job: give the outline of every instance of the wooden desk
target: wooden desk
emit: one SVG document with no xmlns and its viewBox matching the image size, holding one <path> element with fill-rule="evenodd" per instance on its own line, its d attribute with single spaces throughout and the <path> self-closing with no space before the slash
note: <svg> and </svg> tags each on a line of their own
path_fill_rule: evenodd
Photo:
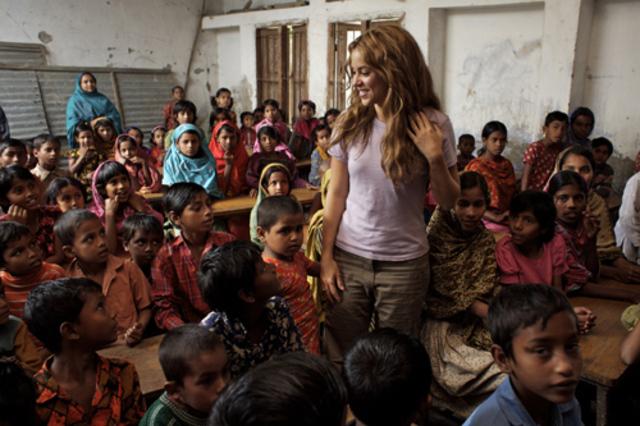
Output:
<svg viewBox="0 0 640 426">
<path fill-rule="evenodd" d="M 160 192 L 158 193 L 143 193 L 141 194 L 145 200 L 150 201 L 148 202 L 159 201 L 163 199 L 164 193 Z"/>
<path fill-rule="evenodd" d="M 311 166 L 311 159 L 304 159 L 306 160 L 301 160 L 296 162 L 295 164 L 298 169 L 303 169 L 310 168 Z"/>
<path fill-rule="evenodd" d="M 240 214 L 246 214 L 250 212 L 255 203 L 256 199 L 248 196 L 240 196 L 242 197 L 237 197 L 225 199 L 218 201 L 213 204 L 214 217 L 222 217 Z M 301 188 L 292 189 L 292 195 L 303 205 L 310 205 L 318 191 L 316 190 Z"/>
</svg>

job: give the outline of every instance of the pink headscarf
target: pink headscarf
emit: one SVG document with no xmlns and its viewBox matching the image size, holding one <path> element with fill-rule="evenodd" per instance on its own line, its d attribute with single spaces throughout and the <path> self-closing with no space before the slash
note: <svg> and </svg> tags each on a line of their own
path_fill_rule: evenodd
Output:
<svg viewBox="0 0 640 426">
<path fill-rule="evenodd" d="M 121 134 L 116 139 L 114 146 L 114 157 L 117 162 L 124 165 L 128 172 L 131 179 L 131 183 L 134 191 L 138 191 L 143 188 L 144 188 L 150 192 L 159 192 L 161 188 L 161 179 L 159 173 L 153 166 L 149 160 L 148 154 L 143 147 L 137 146 L 137 156 L 143 158 L 147 164 L 151 181 L 150 185 L 145 185 L 145 177 L 141 167 L 122 157 L 119 151 L 119 147 L 122 142 L 126 140 L 136 142 L 133 138 L 127 134 Z"/>
<path fill-rule="evenodd" d="M 258 134 L 261 128 L 268 126 L 275 128 L 279 135 L 281 140 L 275 148 L 275 152 L 284 152 L 292 161 L 296 161 L 296 159 L 290 151 L 287 145 L 283 142 L 286 137 L 287 130 L 285 124 L 280 121 L 273 124 L 267 117 L 255 126 L 256 135 L 256 139 L 254 145 L 253 154 L 262 152 L 262 150 L 259 139 Z"/>
</svg>

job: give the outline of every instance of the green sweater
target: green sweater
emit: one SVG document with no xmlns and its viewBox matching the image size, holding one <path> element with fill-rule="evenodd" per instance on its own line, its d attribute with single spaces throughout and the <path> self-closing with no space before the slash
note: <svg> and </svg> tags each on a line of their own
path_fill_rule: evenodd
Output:
<svg viewBox="0 0 640 426">
<path fill-rule="evenodd" d="M 175 426 L 202 426 L 206 425 L 207 417 L 202 418 L 186 411 L 185 408 L 170 400 L 166 392 L 164 392 L 149 408 L 140 422 L 138 426 L 162 426 L 166 425 Z"/>
</svg>

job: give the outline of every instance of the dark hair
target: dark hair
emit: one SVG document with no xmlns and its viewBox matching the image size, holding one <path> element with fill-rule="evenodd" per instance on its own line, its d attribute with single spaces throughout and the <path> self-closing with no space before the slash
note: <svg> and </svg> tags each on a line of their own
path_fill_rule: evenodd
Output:
<svg viewBox="0 0 640 426">
<path fill-rule="evenodd" d="M 293 183 L 292 179 L 291 172 L 284 164 L 280 163 L 275 164 L 271 163 L 264 166 L 260 171 L 262 173 L 263 168 L 270 167 L 264 175 L 261 175 L 261 179 L 258 185 L 262 185 L 266 189 L 264 185 L 265 181 L 268 185 L 269 178 L 270 180 L 271 175 L 277 172 L 281 172 L 285 174 L 289 181 L 290 191 L 291 193 L 291 187 Z"/>
<path fill-rule="evenodd" d="M 270 106 L 276 109 L 276 110 L 280 110 L 280 105 L 278 101 L 274 99 L 270 98 L 265 100 L 264 100 L 262 104 L 263 108 L 266 108 L 266 106 Z"/>
<path fill-rule="evenodd" d="M 32 175 L 30 171 L 19 165 L 14 165 L 0 168 L 0 205 L 6 212 L 9 207 L 9 202 L 7 198 L 7 195 L 13 186 L 15 178 L 25 181 L 37 181 L 36 177 Z"/>
<path fill-rule="evenodd" d="M 482 130 L 481 136 L 483 140 L 487 138 L 494 132 L 500 132 L 504 134 L 505 138 L 508 136 L 507 129 L 503 123 L 499 121 L 491 121 L 486 123 Z"/>
<path fill-rule="evenodd" d="M 180 89 L 184 91 L 184 88 L 182 86 L 178 85 L 177 85 L 173 87 L 172 87 L 171 91 L 172 93 L 176 91 L 174 90 Z"/>
<path fill-rule="evenodd" d="M 490 204 L 490 192 L 487 185 L 485 178 L 481 174 L 474 171 L 464 171 L 459 175 L 460 181 L 460 190 L 461 192 L 468 189 L 480 188 L 484 198 L 486 207 L 488 208 Z"/>
<path fill-rule="evenodd" d="M 560 312 L 567 312 L 577 322 L 573 308 L 565 295 L 559 290 L 551 286 L 542 284 L 505 285 L 500 292 L 493 298 L 490 304 L 488 314 L 488 327 L 494 344 L 498 345 L 508 357 L 513 357 L 513 339 L 523 329 L 541 322 L 542 329 L 546 328 L 547 323 L 552 316 Z"/>
<path fill-rule="evenodd" d="M 194 117 L 193 122 L 195 123 L 197 120 L 197 109 L 195 105 L 191 101 L 185 100 L 177 101 L 173 107 L 172 113 L 175 118 L 180 112 L 187 111 L 191 111 Z"/>
<path fill-rule="evenodd" d="M 612 142 L 608 139 L 604 137 L 597 137 L 599 138 L 595 138 L 591 141 L 591 145 L 592 149 L 594 149 L 601 146 L 606 146 L 607 148 L 608 154 L 610 157 L 613 153 L 614 148 Z"/>
<path fill-rule="evenodd" d="M 42 146 L 46 143 L 52 143 L 57 144 L 59 148 L 61 146 L 60 142 L 57 138 L 50 134 L 41 134 L 37 136 L 32 140 L 32 148 L 37 149 L 41 149 Z"/>
<path fill-rule="evenodd" d="M 46 200 L 46 204 L 51 205 L 57 205 L 57 197 L 62 189 L 66 188 L 68 186 L 72 186 L 78 189 L 81 193 L 86 203 L 86 197 L 85 188 L 83 184 L 75 178 L 69 177 L 59 177 L 51 181 L 48 186 L 45 194 Z"/>
<path fill-rule="evenodd" d="M 339 116 L 341 112 L 339 109 L 333 108 L 329 108 L 325 113 L 323 118 L 326 122 L 327 117 L 331 115 Z"/>
<path fill-rule="evenodd" d="M 102 118 L 95 123 L 94 127 L 96 131 L 100 128 L 104 127 L 108 127 L 112 129 L 112 130 L 115 136 L 116 132 L 116 131 L 114 122 L 110 119 L 106 118 Z"/>
<path fill-rule="evenodd" d="M 327 124 L 319 123 L 311 132 L 310 138 L 312 145 L 315 145 L 317 141 L 317 133 L 324 130 L 324 131 L 328 131 L 329 135 L 331 134 L 331 129 Z"/>
<path fill-rule="evenodd" d="M 268 230 L 277 223 L 277 221 L 285 215 L 303 214 L 303 210 L 302 207 L 298 201 L 292 197 L 287 195 L 283 195 L 281 196 L 272 196 L 262 199 L 258 207 L 257 216 L 258 226 L 266 230 Z"/>
<path fill-rule="evenodd" d="M 0 156 L 6 149 L 11 148 L 16 148 L 24 150 L 25 154 L 27 151 L 27 149 L 25 145 L 21 140 L 13 138 L 9 138 L 0 142 Z"/>
<path fill-rule="evenodd" d="M 264 108 L 263 106 L 260 106 L 256 107 L 253 111 L 254 116 L 256 112 L 259 112 L 264 113 Z"/>
<path fill-rule="evenodd" d="M 134 236 L 136 231 L 140 230 L 146 232 L 163 236 L 163 227 L 157 218 L 151 215 L 142 213 L 135 213 L 124 220 L 120 231 L 123 242 L 128 243 Z"/>
<path fill-rule="evenodd" d="M 54 233 L 62 245 L 68 246 L 73 244 L 76 232 L 81 225 L 89 220 L 99 220 L 97 216 L 92 212 L 86 209 L 72 209 L 62 214 L 57 220 L 54 226 Z"/>
<path fill-rule="evenodd" d="M 595 170 L 595 162 L 592 151 L 588 149 L 579 145 L 574 145 L 569 148 L 563 151 L 558 159 L 558 166 L 560 170 L 561 170 L 567 158 L 571 155 L 583 156 L 588 160 L 591 166 L 592 170 Z"/>
<path fill-rule="evenodd" d="M 246 116 L 252 116 L 253 118 L 253 112 L 249 111 L 244 111 L 240 114 L 240 118 L 241 122 L 243 121 Z"/>
<path fill-rule="evenodd" d="M 159 360 L 164 374 L 167 381 L 173 381 L 180 385 L 185 376 L 192 374 L 190 366 L 190 362 L 204 352 L 211 351 L 220 350 L 224 351 L 224 347 L 220 338 L 213 332 L 208 329 L 197 324 L 185 324 L 167 332 L 161 341 L 158 352 Z"/>
<path fill-rule="evenodd" d="M 0 224 L 0 267 L 5 267 L 4 253 L 10 243 L 14 242 L 27 235 L 32 234 L 28 227 L 20 223 L 12 221 L 2 221 Z"/>
<path fill-rule="evenodd" d="M 74 138 L 77 138 L 81 132 L 91 132 L 93 138 L 93 130 L 91 126 L 88 122 L 84 121 L 80 122 L 74 129 Z"/>
<path fill-rule="evenodd" d="M 548 184 L 547 192 L 552 196 L 554 196 L 558 190 L 565 186 L 570 185 L 576 185 L 582 193 L 586 196 L 588 193 L 588 188 L 586 183 L 582 177 L 577 173 L 573 171 L 560 171 L 553 175 Z"/>
<path fill-rule="evenodd" d="M 131 136 L 126 133 L 125 133 L 118 135 L 116 139 L 116 145 L 118 145 L 118 152 L 120 143 L 124 142 L 125 141 L 129 142 L 135 146 L 137 147 L 138 146 L 137 142 L 134 137 Z"/>
<path fill-rule="evenodd" d="M 97 80 L 95 76 L 92 72 L 87 71 L 83 71 L 80 76 L 80 79 L 81 81 L 83 76 L 87 75 L 91 76 L 95 84 L 96 82 L 97 84 Z"/>
<path fill-rule="evenodd" d="M 135 126 L 129 126 L 131 127 L 127 127 L 124 132 L 126 134 L 128 134 L 129 131 L 134 130 L 138 132 L 142 137 L 144 140 L 144 133 L 139 127 Z"/>
<path fill-rule="evenodd" d="M 238 295 L 240 290 L 253 293 L 257 272 L 256 265 L 262 263 L 261 252 L 258 246 L 251 242 L 237 240 L 225 244 L 208 252 L 203 256 L 198 273 L 198 282 L 203 298 L 209 307 L 213 310 L 224 312 L 228 315 L 234 317 L 238 315 L 243 304 Z"/>
<path fill-rule="evenodd" d="M 592 122 L 592 130 L 595 125 L 595 118 L 594 114 L 592 110 L 586 107 L 578 107 L 571 113 L 570 120 L 570 124 L 573 124 L 577 118 L 577 117 L 582 116 L 586 116 L 590 118 Z"/>
<path fill-rule="evenodd" d="M 215 135 L 216 139 L 223 130 L 228 132 L 234 135 L 237 135 L 237 128 L 229 124 L 224 124 L 219 128 L 217 134 Z"/>
<path fill-rule="evenodd" d="M 102 287 L 92 280 L 85 278 L 65 278 L 45 282 L 34 288 L 28 295 L 24 308 L 24 318 L 29 330 L 36 338 L 40 340 L 49 351 L 56 354 L 61 350 L 62 342 L 62 337 L 60 333 L 60 326 L 66 322 L 76 322 L 83 307 L 88 293 L 97 293 L 102 294 Z"/>
<path fill-rule="evenodd" d="M 458 141 L 459 145 L 464 140 L 469 140 L 475 143 L 475 138 L 473 135 L 466 133 L 459 136 Z"/>
<path fill-rule="evenodd" d="M 30 376 L 20 367 L 16 360 L 0 358 L 0 424 L 8 426 L 34 426 L 39 424 L 36 409 L 36 402 L 37 396 L 34 384 Z"/>
<path fill-rule="evenodd" d="M 207 194 L 206 190 L 201 186 L 192 182 L 181 182 L 171 185 L 163 198 L 163 210 L 167 216 L 172 211 L 178 215 L 182 214 L 184 210 L 192 201 L 195 196 L 201 193 Z"/>
<path fill-rule="evenodd" d="M 101 197 L 105 200 L 107 199 L 106 186 L 109 181 L 113 178 L 121 175 L 126 176 L 131 186 L 131 178 L 125 166 L 113 160 L 109 160 L 104 162 L 94 174 L 94 184 Z"/>
<path fill-rule="evenodd" d="M 260 426 L 264 425 L 277 426 L 337 426 L 342 424 L 345 414 L 347 399 L 347 392 L 338 372 L 326 359 L 304 352 L 294 352 L 274 357 L 249 371 L 228 387 L 215 404 L 207 425 L 215 426 Z"/>
<path fill-rule="evenodd" d="M 279 134 L 275 127 L 269 125 L 265 125 L 258 130 L 257 136 L 258 140 L 263 136 L 261 135 L 266 135 L 270 138 L 275 140 L 278 142 L 282 142 Z"/>
<path fill-rule="evenodd" d="M 509 211 L 510 217 L 514 217 L 523 212 L 528 211 L 532 212 L 539 224 L 541 230 L 539 239 L 541 243 L 547 243 L 553 239 L 555 231 L 556 210 L 551 195 L 545 192 L 530 190 L 526 190 L 514 196 L 511 201 Z"/>
<path fill-rule="evenodd" d="M 553 121 L 558 121 L 566 123 L 568 123 L 568 117 L 566 113 L 559 111 L 553 111 L 549 113 L 548 113 L 545 118 L 544 125 L 545 127 L 550 125 Z"/>
<path fill-rule="evenodd" d="M 297 106 L 299 112 L 301 110 L 303 106 L 307 106 L 311 108 L 315 115 L 316 109 L 316 105 L 313 101 L 309 100 L 300 100 Z"/>
<path fill-rule="evenodd" d="M 223 93 L 228 93 L 231 95 L 232 91 L 225 87 L 222 87 L 216 90 L 215 97 L 217 97 L 221 95 Z"/>
</svg>

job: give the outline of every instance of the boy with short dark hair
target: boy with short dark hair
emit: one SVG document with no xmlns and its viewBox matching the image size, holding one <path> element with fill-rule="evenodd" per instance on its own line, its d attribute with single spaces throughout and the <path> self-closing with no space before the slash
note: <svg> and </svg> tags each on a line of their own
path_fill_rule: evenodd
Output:
<svg viewBox="0 0 640 426">
<path fill-rule="evenodd" d="M 388 328 L 383 328 L 366 335 L 356 341 L 345 357 L 344 375 L 349 395 L 349 405 L 358 423 L 370 426 L 384 426 L 388 425 L 401 426 L 408 426 L 414 422 L 422 424 L 421 420 L 425 419 L 430 403 L 430 388 L 432 376 L 429 356 L 419 340 Z"/>
<path fill-rule="evenodd" d="M 158 252 L 152 266 L 152 293 L 156 310 L 155 319 L 159 328 L 169 330 L 188 322 L 199 322 L 210 310 L 200 291 L 197 281 L 197 273 L 201 258 L 209 251 L 235 239 L 231 234 L 213 231 L 214 220 L 211 199 L 203 187 L 194 183 L 183 182 L 172 185 L 163 198 L 165 215 L 180 231 L 180 235 L 172 241 L 166 243 Z"/>
<path fill-rule="evenodd" d="M 498 426 L 518 424 L 522 426 L 548 424 L 571 426 L 582 425 L 580 407 L 575 397 L 575 390 L 580 378 L 582 362 L 579 346 L 578 322 L 573 308 L 564 294 L 552 286 L 530 284 L 526 285 L 512 285 L 504 288 L 491 302 L 488 315 L 488 325 L 493 341 L 491 351 L 495 361 L 502 371 L 509 376 L 484 403 L 477 407 L 464 424 L 465 426 L 486 425 Z"/>
<path fill-rule="evenodd" d="M 598 191 L 602 196 L 606 198 L 611 190 L 611 185 L 613 181 L 614 170 L 607 162 L 613 153 L 613 145 L 611 141 L 604 137 L 599 137 L 591 140 L 592 151 L 595 164 L 595 167 L 593 171 L 594 175 L 591 184 L 594 189 L 598 189 L 598 187 L 603 187 L 604 191 Z"/>
<path fill-rule="evenodd" d="M 164 241 L 164 237 L 162 225 L 155 216 L 141 213 L 137 213 L 128 217 L 124 220 L 121 232 L 125 251 L 130 255 L 132 260 L 142 271 L 150 282 L 152 281 L 151 274 L 151 267 L 157 253 L 162 246 Z"/>
<path fill-rule="evenodd" d="M 26 165 L 27 159 L 27 150 L 25 144 L 17 139 L 12 138 L 0 142 L 0 167 L 7 167 L 11 165 L 19 165 L 23 167 Z"/>
<path fill-rule="evenodd" d="M 59 140 L 51 135 L 40 135 L 33 140 L 33 155 L 37 161 L 36 165 L 31 169 L 31 173 L 39 179 L 43 183 L 43 188 L 47 188 L 50 182 L 56 178 L 67 176 L 67 174 L 58 169 L 58 161 L 60 154 L 61 145 Z"/>
<path fill-rule="evenodd" d="M 255 122 L 253 112 L 249 111 L 243 111 L 240 116 L 241 123 L 240 134 L 240 143 L 244 146 L 249 156 L 253 153 L 253 145 L 256 137 L 256 133 L 254 127 Z"/>
<path fill-rule="evenodd" d="M 44 344 L 53 354 L 34 377 L 37 391 L 36 407 L 42 424 L 137 424 L 146 409 L 135 367 L 129 362 L 101 357 L 95 352 L 117 339 L 117 324 L 107 309 L 101 286 L 86 278 L 49 281 L 39 286 L 30 293 L 25 306 L 25 318 L 30 332 Z"/>
<path fill-rule="evenodd" d="M 475 138 L 470 134 L 461 134 L 458 140 L 458 149 L 459 153 L 457 157 L 457 167 L 458 171 L 463 171 L 469 162 L 475 158 L 473 154 L 475 147 Z"/>
<path fill-rule="evenodd" d="M 211 311 L 201 322 L 201 325 L 214 332 L 223 339 L 229 360 L 229 368 L 232 378 L 237 378 L 250 369 L 278 354 L 305 350 L 300 334 L 291 316 L 286 302 L 278 296 L 281 288 L 273 266 L 265 263 L 256 244 L 245 241 L 234 241 L 207 253 L 202 259 L 198 279 L 202 294 Z"/>
<path fill-rule="evenodd" d="M 159 357 L 161 366 L 166 379 L 165 391 L 149 408 L 139 425 L 143 426 L 186 425 L 205 425 L 212 407 L 228 381 L 227 359 L 224 346 L 218 336 L 206 329 L 195 324 L 185 324 L 166 333 L 159 347 Z"/>
</svg>

